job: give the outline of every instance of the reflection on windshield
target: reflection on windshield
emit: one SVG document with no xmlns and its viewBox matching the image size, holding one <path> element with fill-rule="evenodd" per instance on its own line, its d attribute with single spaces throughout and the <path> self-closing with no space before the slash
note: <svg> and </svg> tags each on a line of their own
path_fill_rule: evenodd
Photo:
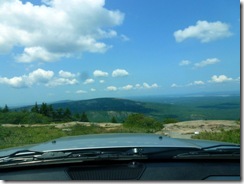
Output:
<svg viewBox="0 0 244 184">
<path fill-rule="evenodd" d="M 21 0 L 9 1 L 5 0 L 0 3 L 0 89 L 1 93 L 0 108 L 0 149 L 37 144 L 63 137 L 92 134 L 125 133 L 147 133 L 174 138 L 212 140 L 240 144 L 240 2 L 236 1 L 208 0 L 175 0 L 136 1 L 122 0 Z"/>
</svg>

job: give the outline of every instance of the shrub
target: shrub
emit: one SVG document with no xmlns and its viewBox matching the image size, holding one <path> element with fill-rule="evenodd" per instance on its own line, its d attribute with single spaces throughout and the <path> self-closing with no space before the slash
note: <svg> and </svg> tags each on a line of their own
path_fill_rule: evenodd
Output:
<svg viewBox="0 0 244 184">
<path fill-rule="evenodd" d="M 129 115 L 123 124 L 124 127 L 127 128 L 133 129 L 135 131 L 139 129 L 140 130 L 143 132 L 145 132 L 152 133 L 162 129 L 163 128 L 163 124 L 155 120 L 154 118 L 148 117 L 142 114 L 132 114 L 130 115 Z"/>
<path fill-rule="evenodd" d="M 240 129 L 233 129 L 235 130 L 230 130 L 224 131 L 226 130 L 221 130 L 221 132 L 203 132 L 197 135 L 192 136 L 192 138 L 197 139 L 212 140 L 226 142 L 235 143 L 240 144 Z"/>
<path fill-rule="evenodd" d="M 164 124 L 177 123 L 179 121 L 176 119 L 172 118 L 168 118 L 163 121 Z"/>
</svg>

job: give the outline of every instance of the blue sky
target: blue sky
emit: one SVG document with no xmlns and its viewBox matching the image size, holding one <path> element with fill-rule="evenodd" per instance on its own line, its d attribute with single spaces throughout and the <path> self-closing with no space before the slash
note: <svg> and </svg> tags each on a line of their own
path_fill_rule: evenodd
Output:
<svg viewBox="0 0 244 184">
<path fill-rule="evenodd" d="M 30 104 L 63 100 L 77 100 L 104 97 L 118 97 L 181 94 L 207 92 L 240 91 L 240 1 L 234 0 L 129 0 L 33 0 L 1 0 L 0 5 L 0 86 L 0 106 L 9 105 Z"/>
</svg>

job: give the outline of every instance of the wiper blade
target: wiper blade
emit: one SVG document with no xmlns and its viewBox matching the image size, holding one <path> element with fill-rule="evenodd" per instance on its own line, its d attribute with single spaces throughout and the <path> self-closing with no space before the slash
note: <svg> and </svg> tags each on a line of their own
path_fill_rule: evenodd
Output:
<svg viewBox="0 0 244 184">
<path fill-rule="evenodd" d="M 0 157 L 0 164 L 15 160 L 21 160 L 25 158 L 25 159 L 33 157 L 35 155 L 41 155 L 44 153 L 42 152 L 37 151 L 25 150 L 19 150 L 21 151 L 17 151 L 9 155 Z"/>
<path fill-rule="evenodd" d="M 218 144 L 220 145 L 216 145 L 202 148 L 204 150 L 229 150 L 234 149 L 235 150 L 240 149 L 240 145 L 236 144 Z"/>
<path fill-rule="evenodd" d="M 143 159 L 147 159 L 147 156 L 142 154 L 136 149 L 130 150 L 132 149 L 127 149 L 127 151 L 123 151 L 119 150 L 112 151 L 106 150 L 91 150 L 59 151 L 52 151 L 42 152 L 26 150 L 21 150 L 4 157 L 0 157 L 0 167 L 2 166 L 11 165 L 31 163 L 39 163 L 56 162 L 63 161 L 61 162 L 78 161 L 82 162 L 85 161 L 106 160 L 124 160 Z"/>
<path fill-rule="evenodd" d="M 234 145 L 225 144 L 221 145 L 217 145 L 203 148 L 197 151 L 188 152 L 179 154 L 173 157 L 176 159 L 199 159 L 203 158 L 208 159 L 240 159 L 240 146 L 238 145 Z"/>
</svg>

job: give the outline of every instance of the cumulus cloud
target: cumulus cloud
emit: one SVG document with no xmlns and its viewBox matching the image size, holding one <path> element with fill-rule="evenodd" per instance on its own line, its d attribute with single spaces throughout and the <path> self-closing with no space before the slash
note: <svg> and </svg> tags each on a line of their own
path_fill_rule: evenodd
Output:
<svg viewBox="0 0 244 184">
<path fill-rule="evenodd" d="M 159 88 L 159 85 L 156 83 L 154 83 L 150 85 L 148 83 L 144 82 L 143 84 L 136 84 L 134 87 L 134 89 L 148 89 Z"/>
<path fill-rule="evenodd" d="M 59 76 L 65 78 L 74 78 L 76 75 L 70 72 L 65 71 L 61 70 L 59 72 Z"/>
<path fill-rule="evenodd" d="M 76 79 L 60 78 L 54 78 L 53 80 L 49 81 L 46 85 L 46 86 L 51 87 L 59 86 L 64 85 L 73 85 L 78 83 L 78 80 Z"/>
<path fill-rule="evenodd" d="M 133 89 L 133 85 L 125 85 L 127 86 L 123 86 L 122 89 L 125 90 L 129 90 Z"/>
<path fill-rule="evenodd" d="M 197 68 L 204 67 L 208 65 L 216 64 L 217 63 L 221 61 L 217 58 L 210 58 L 205 60 L 204 60 L 198 63 L 196 63 L 193 65 Z"/>
<path fill-rule="evenodd" d="M 88 92 L 83 90 L 82 90 L 78 90 L 77 89 L 76 94 L 84 94 Z"/>
<path fill-rule="evenodd" d="M 107 77 L 108 75 L 108 73 L 100 70 L 95 70 L 93 73 L 94 77 Z"/>
<path fill-rule="evenodd" d="M 141 88 L 141 84 L 136 84 L 135 87 L 136 89 L 140 89 Z"/>
<path fill-rule="evenodd" d="M 192 63 L 188 60 L 182 60 L 179 64 L 179 66 L 186 66 L 191 64 Z"/>
<path fill-rule="evenodd" d="M 54 61 L 63 56 L 68 56 L 67 54 L 55 53 L 48 52 L 45 48 L 37 47 L 31 47 L 29 48 L 25 48 L 23 53 L 20 55 L 16 57 L 16 61 L 24 63 L 29 63 L 33 61 L 42 61 L 49 62 Z"/>
<path fill-rule="evenodd" d="M 171 85 L 172 88 L 181 87 L 181 86 L 174 83 Z"/>
<path fill-rule="evenodd" d="M 214 75 L 210 78 L 212 79 L 208 81 L 214 83 L 221 83 L 231 81 L 233 81 L 233 79 L 228 77 L 224 75 L 222 75 L 216 76 L 218 75 Z"/>
<path fill-rule="evenodd" d="M 240 77 L 238 77 L 234 80 L 236 81 L 240 81 Z"/>
<path fill-rule="evenodd" d="M 3 84 L 8 85 L 14 88 L 21 88 L 32 87 L 33 85 L 37 85 L 42 84 L 49 87 L 53 87 L 63 85 L 73 85 L 79 83 L 79 81 L 78 80 L 73 77 L 75 77 L 74 74 L 73 74 L 69 72 L 64 72 L 63 70 L 59 71 L 59 76 L 61 77 L 55 77 L 54 72 L 49 70 L 45 70 L 38 68 L 40 69 L 34 70 L 36 71 L 31 72 L 27 75 L 17 76 L 10 78 L 4 77 L 0 77 L 0 84 Z"/>
<path fill-rule="evenodd" d="M 106 89 L 109 91 L 117 91 L 117 87 L 113 86 L 108 86 Z"/>
<path fill-rule="evenodd" d="M 203 85 L 206 84 L 202 81 L 200 80 L 198 81 L 194 81 L 193 83 L 189 83 L 187 86 L 199 85 Z"/>
<path fill-rule="evenodd" d="M 201 85 L 206 84 L 202 81 L 194 81 L 194 83 L 192 84 L 197 85 Z"/>
<path fill-rule="evenodd" d="M 122 69 L 117 69 L 112 72 L 112 77 L 122 77 L 130 75 L 129 74 L 126 70 Z"/>
<path fill-rule="evenodd" d="M 54 76 L 54 72 L 52 71 L 47 71 L 42 69 L 38 69 L 32 72 L 27 75 L 24 75 L 16 77 L 9 78 L 5 77 L 0 77 L 0 84 L 5 84 L 15 88 L 23 88 L 30 87 L 35 84 L 46 83 L 50 81 L 53 77 Z"/>
<path fill-rule="evenodd" d="M 90 84 L 95 82 L 95 80 L 93 79 L 86 79 L 84 83 L 85 84 Z"/>
<path fill-rule="evenodd" d="M 143 83 L 143 87 L 147 89 L 156 88 L 160 87 L 155 83 L 151 85 L 150 85 L 147 83 Z"/>
<path fill-rule="evenodd" d="M 194 38 L 198 39 L 203 43 L 204 43 L 227 37 L 231 36 L 232 34 L 229 30 L 229 25 L 225 23 L 223 23 L 219 21 L 213 22 L 204 21 L 198 20 L 200 21 L 197 21 L 196 25 L 187 27 L 183 30 L 178 30 L 174 32 L 174 36 L 177 42 L 181 42 L 189 38 Z"/>
<path fill-rule="evenodd" d="M 6 53 L 11 51 L 14 46 L 22 48 L 24 52 L 17 56 L 16 60 L 20 62 L 32 62 L 38 60 L 48 62 L 57 60 L 61 57 L 68 57 L 85 52 L 92 52 L 101 53 L 106 51 L 113 46 L 104 43 L 101 39 L 108 39 L 117 36 L 117 32 L 112 28 L 122 24 L 124 18 L 124 14 L 117 10 L 115 11 L 109 10 L 104 7 L 106 0 L 44 0 L 41 5 L 34 5 L 29 2 L 24 3 L 19 0 L 2 0 L 0 3 L 0 53 Z"/>
</svg>

